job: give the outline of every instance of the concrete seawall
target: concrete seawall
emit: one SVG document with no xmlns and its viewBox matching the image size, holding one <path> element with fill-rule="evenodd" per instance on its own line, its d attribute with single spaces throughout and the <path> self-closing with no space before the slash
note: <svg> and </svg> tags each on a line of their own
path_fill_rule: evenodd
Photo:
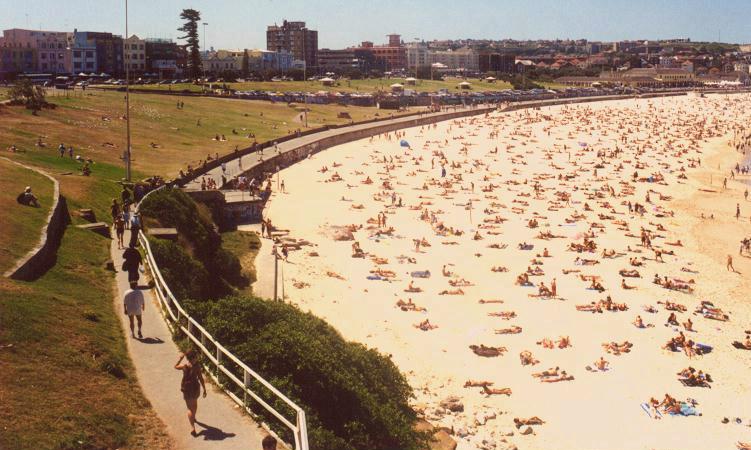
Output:
<svg viewBox="0 0 751 450">
<path fill-rule="evenodd" d="M 25 168 L 44 175 L 52 181 L 54 186 L 53 197 L 53 203 L 45 225 L 42 230 L 39 243 L 3 275 L 7 278 L 26 281 L 32 281 L 39 277 L 55 264 L 59 246 L 66 227 L 70 223 L 70 219 L 65 198 L 61 195 L 58 180 L 43 171 L 5 158 L 5 159 Z"/>
</svg>

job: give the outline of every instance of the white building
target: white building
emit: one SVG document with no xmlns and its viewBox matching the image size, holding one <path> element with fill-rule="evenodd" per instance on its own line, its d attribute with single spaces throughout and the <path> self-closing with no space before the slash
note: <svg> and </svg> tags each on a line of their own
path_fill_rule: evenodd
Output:
<svg viewBox="0 0 751 450">
<path fill-rule="evenodd" d="M 429 52 L 429 61 L 431 64 L 435 63 L 439 63 L 443 64 L 452 70 L 463 69 L 467 71 L 479 71 L 479 55 L 475 50 L 465 47 L 456 50 L 436 51 Z"/>
<path fill-rule="evenodd" d="M 141 39 L 136 35 L 132 35 L 132 36 L 124 40 L 124 64 L 126 64 L 131 73 L 137 73 L 144 72 L 146 68 L 146 48 L 145 41 Z"/>
<path fill-rule="evenodd" d="M 430 66 L 430 61 L 429 50 L 426 45 L 422 44 L 415 43 L 406 45 L 407 65 L 409 69 L 413 70 L 417 67 L 422 66 Z"/>
</svg>

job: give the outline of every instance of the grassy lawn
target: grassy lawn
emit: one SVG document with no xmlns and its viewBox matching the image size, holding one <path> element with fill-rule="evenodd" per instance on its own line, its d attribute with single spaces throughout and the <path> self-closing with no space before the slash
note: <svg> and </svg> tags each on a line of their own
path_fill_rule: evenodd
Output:
<svg viewBox="0 0 751 450">
<path fill-rule="evenodd" d="M 39 242 L 41 230 L 45 223 L 53 200 L 53 182 L 37 172 L 23 168 L 4 159 L 0 159 L 0 173 L 4 174 L 0 178 L 0 209 L 3 213 L 0 217 L 0 268 L 0 275 L 10 268 Z M 17 195 L 23 191 L 26 186 L 30 186 L 40 202 L 39 208 L 20 205 L 16 200 Z"/>
<path fill-rule="evenodd" d="M 222 246 L 233 254 L 238 257 L 243 268 L 248 276 L 251 286 L 257 279 L 255 265 L 255 258 L 261 248 L 261 242 L 259 237 L 255 232 L 241 231 L 231 231 L 222 233 Z M 243 294 L 251 294 L 250 284 Z"/>
<path fill-rule="evenodd" d="M 96 449 L 103 448 L 168 449 L 171 445 L 163 425 L 153 412 L 137 384 L 111 300 L 113 285 L 112 273 L 105 271 L 104 263 L 108 258 L 108 240 L 94 233 L 69 227 L 63 238 L 56 266 L 32 284 L 0 279 L 0 367 L 0 422 L 3 428 L 0 438 L 0 448 L 15 449 Z"/>
<path fill-rule="evenodd" d="M 395 83 L 406 84 L 404 79 L 395 78 L 387 79 L 369 79 L 340 81 L 333 86 L 325 86 L 319 81 L 250 82 L 226 83 L 233 89 L 244 91 L 252 90 L 286 92 L 315 92 L 319 91 L 334 92 L 355 92 L 366 93 L 380 91 L 390 91 L 390 86 Z M 435 92 L 442 88 L 451 91 L 458 91 L 457 84 L 465 80 L 456 78 L 450 78 L 445 80 L 418 80 L 414 86 L 404 86 L 408 89 L 413 89 L 419 92 Z M 190 83 L 180 83 L 173 85 L 143 85 L 135 86 L 139 89 L 181 91 L 186 89 L 195 92 L 200 92 L 203 87 Z M 503 81 L 497 81 L 493 83 L 482 82 L 478 80 L 468 80 L 472 85 L 474 91 L 493 91 L 511 89 L 511 84 Z M 223 83 L 215 83 L 213 87 L 219 87 Z"/>
<path fill-rule="evenodd" d="M 133 159 L 134 168 L 146 174 L 176 175 L 180 169 L 204 159 L 207 154 L 227 154 L 237 146 L 243 148 L 251 145 L 253 140 L 248 134 L 253 133 L 259 142 L 285 135 L 303 127 L 300 116 L 303 109 L 302 105 L 209 98 L 179 98 L 185 103 L 184 110 L 176 107 L 177 98 L 172 96 L 143 94 L 132 94 L 131 99 L 131 120 Z M 40 112 L 39 116 L 33 116 L 23 108 L 11 107 L 0 108 L 0 147 L 5 148 L 12 143 L 27 151 L 24 158 L 38 161 L 42 156 L 55 157 L 58 144 L 72 145 L 76 152 L 95 160 L 94 171 L 99 163 L 122 164 L 121 156 L 125 148 L 124 94 L 120 92 L 89 91 L 82 95 L 80 91 L 66 95 L 48 97 L 58 108 Z M 308 124 L 312 128 L 326 124 L 347 123 L 350 119 L 336 118 L 339 112 L 347 112 L 355 121 L 373 118 L 380 113 L 374 108 L 333 105 L 309 105 Z M 226 136 L 227 141 L 212 140 L 217 134 Z M 37 147 L 36 142 L 40 136 L 47 147 Z"/>
<path fill-rule="evenodd" d="M 168 449 L 173 445 L 139 388 L 126 348 L 116 310 L 113 306 L 113 274 L 105 270 L 105 263 L 109 258 L 109 240 L 94 233 L 68 226 L 58 251 L 56 265 L 40 278 L 30 283 L 0 278 L 0 421 L 0 448 L 17 449 L 119 448 L 142 449 Z M 83 115 L 76 109 L 45 110 L 35 117 L 23 108 L 2 106 L 0 110 L 0 149 L 13 143 L 28 151 L 15 154 L 4 152 L 4 156 L 44 169 L 59 181 L 62 194 L 66 197 L 74 226 L 83 221 L 74 214 L 78 208 L 92 208 L 100 220 L 109 217 L 109 201 L 119 194 L 123 168 L 98 159 L 89 178 L 80 174 L 81 163 L 67 157 L 60 159 L 53 145 L 43 148 L 34 147 L 36 137 L 41 134 L 81 149 L 90 136 L 79 128 Z M 49 205 L 53 185 L 47 178 L 0 160 L 0 202 L 4 212 L 0 221 L 0 265 L 5 267 L 37 241 L 46 212 L 30 208 L 21 214 L 16 212 L 15 196 L 25 185 L 31 185 L 43 204 Z"/>
</svg>

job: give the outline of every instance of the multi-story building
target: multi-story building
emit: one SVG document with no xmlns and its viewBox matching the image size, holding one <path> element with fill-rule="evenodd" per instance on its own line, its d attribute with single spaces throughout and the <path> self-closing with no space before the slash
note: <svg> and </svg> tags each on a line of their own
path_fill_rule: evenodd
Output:
<svg viewBox="0 0 751 450">
<path fill-rule="evenodd" d="M 185 50 L 172 41 L 164 39 L 145 39 L 145 48 L 146 68 L 147 72 L 158 74 L 160 78 L 170 78 L 181 72 L 186 63 L 186 57 Z"/>
<path fill-rule="evenodd" d="M 71 72 L 71 64 L 69 42 L 71 33 L 50 31 L 15 29 L 3 30 L 2 47 L 12 49 L 5 55 L 5 61 L 8 61 L 8 72 L 37 72 L 55 74 L 66 74 Z"/>
<path fill-rule="evenodd" d="M 218 51 L 211 51 L 202 53 L 201 57 L 202 67 L 205 72 L 216 75 L 225 72 L 239 72 L 241 69 L 241 60 L 243 52 L 239 51 L 239 57 L 236 51 L 220 50 Z"/>
<path fill-rule="evenodd" d="M 476 50 L 467 47 L 466 47 L 455 50 L 435 51 L 430 53 L 430 58 L 431 64 L 436 63 L 441 63 L 451 70 L 465 70 L 470 72 L 479 70 L 479 56 Z"/>
<path fill-rule="evenodd" d="M 147 68 L 146 61 L 146 44 L 145 40 L 140 39 L 137 35 L 133 35 L 124 40 L 124 65 L 126 65 L 131 75 L 145 73 Z"/>
<path fill-rule="evenodd" d="M 478 54 L 478 63 L 479 71 L 485 73 L 489 72 L 510 73 L 514 73 L 516 69 L 516 55 L 490 52 L 484 52 Z"/>
<path fill-rule="evenodd" d="M 306 28 L 305 22 L 284 20 L 282 26 L 274 25 L 267 27 L 267 50 L 278 52 L 287 52 L 291 54 L 294 59 L 305 61 L 305 66 L 309 69 L 317 67 L 318 39 L 318 31 Z"/>
<path fill-rule="evenodd" d="M 406 44 L 407 67 L 412 71 L 418 67 L 426 66 L 430 66 L 429 57 L 429 50 L 426 44 L 419 43 Z"/>
<path fill-rule="evenodd" d="M 286 71 L 292 68 L 293 61 L 293 57 L 291 53 L 284 51 L 280 52 L 258 49 L 254 49 L 252 50 L 247 50 L 249 58 L 249 70 L 254 71 L 276 70 L 281 71 Z"/>
<path fill-rule="evenodd" d="M 87 73 L 98 72 L 97 55 L 97 51 L 96 44 L 86 39 L 86 34 L 75 32 L 73 34 L 71 49 L 72 47 L 72 73 L 76 74 L 81 73 Z"/>
<path fill-rule="evenodd" d="M 321 72 L 328 72 L 330 71 L 340 73 L 352 69 L 355 65 L 355 50 L 351 48 L 347 49 L 336 50 L 326 49 L 320 49 L 318 52 L 318 66 Z"/>
<path fill-rule="evenodd" d="M 372 42 L 368 41 L 362 42 L 358 50 L 364 50 L 372 53 L 376 60 L 380 60 L 384 68 L 390 71 L 408 68 L 407 59 L 407 48 L 403 46 L 400 39 L 400 35 L 396 34 L 392 34 L 387 36 L 389 37 L 389 45 L 375 46 Z"/>
<path fill-rule="evenodd" d="M 117 77 L 123 73 L 123 53 L 124 49 L 122 37 L 105 32 L 80 32 L 74 29 L 74 39 L 78 42 L 85 42 L 87 46 L 94 45 L 96 49 L 96 58 L 97 70 Z"/>
</svg>

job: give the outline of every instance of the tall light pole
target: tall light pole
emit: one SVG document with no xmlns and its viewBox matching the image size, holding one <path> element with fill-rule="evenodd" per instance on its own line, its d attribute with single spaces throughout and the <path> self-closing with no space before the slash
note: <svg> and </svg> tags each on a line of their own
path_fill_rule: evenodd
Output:
<svg viewBox="0 0 751 450">
<path fill-rule="evenodd" d="M 125 157 L 126 161 L 126 181 L 131 182 L 131 143 L 130 120 L 129 95 L 129 61 L 125 62 L 126 84 L 126 140 L 126 153 Z M 128 0 L 125 0 L 125 33 L 126 39 L 124 42 L 124 50 L 127 50 L 128 26 Z M 125 61 L 125 53 L 122 58 Z"/>
<path fill-rule="evenodd" d="M 208 57 L 208 50 L 206 46 L 206 26 L 209 24 L 205 22 L 202 23 L 203 27 L 203 36 L 205 52 L 207 59 Z M 205 64 L 202 64 L 203 68 L 203 75 L 204 81 L 205 83 L 206 75 L 206 71 Z"/>
</svg>

